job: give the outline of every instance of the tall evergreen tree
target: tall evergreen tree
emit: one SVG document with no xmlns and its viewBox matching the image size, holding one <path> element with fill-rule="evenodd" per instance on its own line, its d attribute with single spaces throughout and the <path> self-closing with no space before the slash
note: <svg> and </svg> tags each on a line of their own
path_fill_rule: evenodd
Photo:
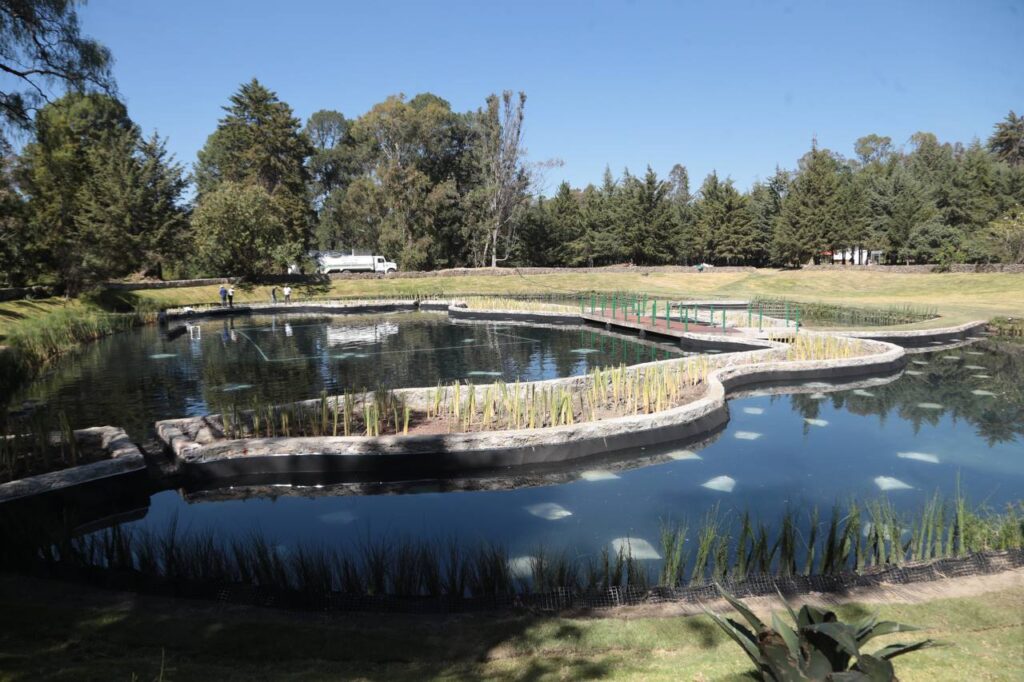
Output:
<svg viewBox="0 0 1024 682">
<path fill-rule="evenodd" d="M 617 218 L 619 228 L 619 236 L 625 256 L 638 265 L 652 265 L 670 262 L 673 256 L 672 240 L 673 226 L 672 207 L 668 200 L 669 187 L 667 182 L 658 179 L 656 174 L 649 166 L 642 180 L 625 171 Z"/>
<path fill-rule="evenodd" d="M 774 237 L 773 250 L 774 260 L 783 264 L 803 264 L 816 257 L 830 247 L 833 236 L 838 232 L 841 219 L 841 191 L 837 160 L 826 150 L 819 149 L 815 143 L 810 152 L 801 159 L 799 172 L 795 178 L 785 199 Z"/>
<path fill-rule="evenodd" d="M 1000 159 L 1013 166 L 1024 166 L 1024 116 L 1018 116 L 1011 110 L 1005 119 L 994 126 L 994 131 L 988 142 L 989 149 Z"/>
<path fill-rule="evenodd" d="M 738 193 L 730 179 L 720 180 L 714 171 L 703 182 L 700 192 L 700 199 L 696 206 L 696 221 L 702 233 L 710 235 L 710 251 L 713 255 L 713 259 L 720 264 L 733 265 L 755 260 L 760 249 L 757 240 L 757 231 L 749 205 L 748 198 Z"/>
<path fill-rule="evenodd" d="M 268 267 L 278 272 L 300 259 L 311 243 L 311 206 L 308 192 L 310 179 L 305 160 L 312 154 L 312 148 L 290 106 L 278 99 L 275 93 L 254 79 L 239 88 L 224 108 L 226 113 L 199 153 L 195 174 L 199 206 L 203 203 L 207 195 L 226 186 L 235 189 L 246 186 L 259 186 L 269 195 L 282 221 L 286 242 L 275 251 L 280 258 Z"/>
</svg>

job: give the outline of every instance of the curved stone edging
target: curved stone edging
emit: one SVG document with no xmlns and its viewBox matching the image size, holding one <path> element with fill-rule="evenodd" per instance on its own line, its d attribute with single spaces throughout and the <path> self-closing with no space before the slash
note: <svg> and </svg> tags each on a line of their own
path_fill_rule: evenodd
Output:
<svg viewBox="0 0 1024 682">
<path fill-rule="evenodd" d="M 145 457 L 122 429 L 108 426 L 75 430 L 76 437 L 82 439 L 98 439 L 101 448 L 107 451 L 109 459 L 99 461 L 15 480 L 0 484 L 0 504 L 19 499 L 44 493 L 68 489 L 111 477 L 146 469 Z"/>
<path fill-rule="evenodd" d="M 906 364 L 905 350 L 888 343 L 865 340 L 876 352 L 871 355 L 839 360 L 794 362 L 781 360 L 779 343 L 763 350 L 712 357 L 721 366 L 709 374 L 704 396 L 684 405 L 648 415 L 630 415 L 592 422 L 530 430 L 512 430 L 412 436 L 266 438 L 198 443 L 199 433 L 191 437 L 181 419 L 157 423 L 160 436 L 173 450 L 187 476 L 201 478 L 324 471 L 336 473 L 399 471 L 414 474 L 423 472 L 497 468 L 567 461 L 625 448 L 694 440 L 728 422 L 727 396 L 746 385 L 775 381 L 803 381 L 844 378 L 898 371 Z M 434 389 L 407 389 L 406 395 L 414 396 Z M 554 382 L 585 382 L 587 377 L 575 377 Z M 756 362 L 736 365 L 739 356 Z M 686 361 L 672 360 L 660 364 Z"/>
</svg>

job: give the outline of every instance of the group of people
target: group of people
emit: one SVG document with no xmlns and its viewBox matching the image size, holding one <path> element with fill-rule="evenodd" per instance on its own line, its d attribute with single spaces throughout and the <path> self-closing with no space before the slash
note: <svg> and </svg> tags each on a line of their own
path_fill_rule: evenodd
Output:
<svg viewBox="0 0 1024 682">
<path fill-rule="evenodd" d="M 219 292 L 222 307 L 226 307 L 233 308 L 234 288 L 230 286 L 221 285 Z M 283 297 L 286 304 L 290 303 L 292 290 L 290 286 L 285 285 L 282 290 Z M 276 286 L 271 289 L 271 295 L 272 303 L 278 303 L 278 290 Z"/>
</svg>

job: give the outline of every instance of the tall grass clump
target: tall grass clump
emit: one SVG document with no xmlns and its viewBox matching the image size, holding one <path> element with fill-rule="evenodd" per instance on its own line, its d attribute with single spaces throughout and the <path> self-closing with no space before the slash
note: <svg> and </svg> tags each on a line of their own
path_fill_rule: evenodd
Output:
<svg viewBox="0 0 1024 682">
<path fill-rule="evenodd" d="M 9 413 L 0 406 L 0 483 L 67 468 L 99 459 L 103 451 L 93 447 L 85 447 L 79 442 L 67 416 L 63 411 L 55 413 L 43 410 L 35 410 L 18 413 Z"/>
<path fill-rule="evenodd" d="M 791 317 L 798 308 L 800 323 L 827 326 L 857 326 L 872 327 L 908 324 L 934 319 L 938 314 L 937 307 L 906 304 L 883 307 L 860 307 L 816 302 L 812 303 L 791 301 L 783 298 L 758 296 L 752 299 L 751 304 L 754 312 L 778 318 L 784 317 L 788 310 Z"/>
<path fill-rule="evenodd" d="M 5 342 L 16 357 L 17 361 L 34 370 L 55 357 L 73 350 L 83 343 L 96 340 L 120 331 L 127 330 L 153 318 L 150 313 L 107 313 L 85 305 L 79 306 L 67 306 L 43 316 L 22 321 L 8 335 Z"/>
<path fill-rule="evenodd" d="M 826 335 L 808 334 L 797 334 L 789 344 L 786 359 L 790 361 L 802 361 L 847 359 L 865 354 L 863 343 L 859 340 Z"/>
</svg>

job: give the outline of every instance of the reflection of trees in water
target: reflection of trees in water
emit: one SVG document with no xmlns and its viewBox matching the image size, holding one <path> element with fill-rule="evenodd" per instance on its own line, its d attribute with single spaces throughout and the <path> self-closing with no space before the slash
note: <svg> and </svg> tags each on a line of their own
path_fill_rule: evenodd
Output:
<svg viewBox="0 0 1024 682">
<path fill-rule="evenodd" d="M 1024 435 L 1024 352 L 1002 345 L 982 355 L 966 355 L 961 351 L 942 351 L 912 358 L 930 362 L 927 366 L 908 364 L 908 370 L 921 371 L 920 375 L 907 375 L 892 383 L 871 388 L 874 397 L 859 396 L 847 391 L 827 394 L 826 398 L 834 407 L 862 416 L 878 415 L 883 420 L 892 414 L 911 423 L 916 433 L 924 423 L 935 427 L 943 417 L 966 421 L 974 427 L 978 435 L 992 445 L 1013 441 Z M 793 395 L 790 400 L 794 410 L 806 418 L 818 417 L 820 401 L 805 395 Z M 995 396 L 976 395 L 971 392 L 976 389 L 991 391 Z M 941 409 L 920 408 L 921 403 L 941 404 Z M 994 348 L 988 343 L 973 348 L 988 350 Z M 959 360 L 943 359 L 950 355 L 959 355 Z M 972 375 L 990 375 L 989 379 L 978 379 Z M 968 369 L 971 364 L 985 369 Z"/>
</svg>

